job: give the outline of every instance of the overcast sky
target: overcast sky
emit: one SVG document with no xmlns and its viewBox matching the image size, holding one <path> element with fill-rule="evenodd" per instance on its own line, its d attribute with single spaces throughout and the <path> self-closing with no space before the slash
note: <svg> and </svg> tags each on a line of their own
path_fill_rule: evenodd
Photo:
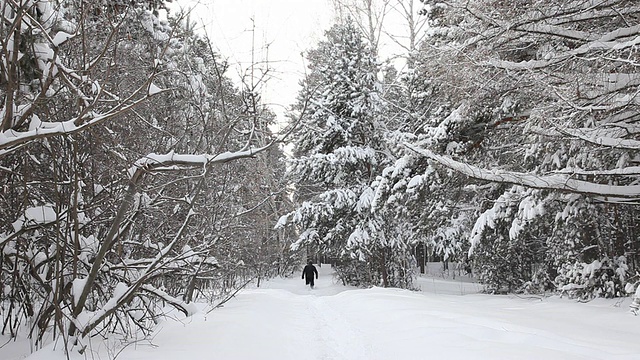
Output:
<svg viewBox="0 0 640 360">
<path fill-rule="evenodd" d="M 298 82 L 303 76 L 305 67 L 301 53 L 310 49 L 323 37 L 324 31 L 330 27 L 333 14 L 328 0 L 176 0 L 178 5 L 184 7 L 193 7 L 191 21 L 203 26 L 214 46 L 233 66 L 229 75 L 235 80 L 239 80 L 239 74 L 250 67 L 252 59 L 252 41 L 255 45 L 254 58 L 256 62 L 268 60 L 273 71 L 262 100 L 269 103 L 280 117 L 288 106 L 294 102 L 298 89 Z"/>
</svg>

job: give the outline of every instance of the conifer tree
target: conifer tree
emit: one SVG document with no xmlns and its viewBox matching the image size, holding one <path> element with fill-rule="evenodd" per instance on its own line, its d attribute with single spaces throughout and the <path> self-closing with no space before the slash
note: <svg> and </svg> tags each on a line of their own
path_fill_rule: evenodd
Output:
<svg viewBox="0 0 640 360">
<path fill-rule="evenodd" d="M 352 22 L 348 20 L 332 27 L 326 34 L 326 39 L 308 54 L 310 72 L 299 95 L 298 110 L 305 111 L 294 139 L 294 158 L 291 162 L 291 175 L 299 205 L 297 210 L 280 218 L 279 225 L 296 224 L 301 232 L 293 248 L 305 247 L 322 251 L 337 260 L 337 271 L 345 283 L 394 285 L 405 281 L 406 272 L 395 265 L 397 254 L 406 252 L 405 246 L 398 241 L 390 224 L 384 221 L 384 215 L 373 211 L 371 205 L 374 194 L 371 183 L 389 161 L 384 149 L 383 130 L 379 120 L 382 104 L 379 98 L 378 65 L 372 49 Z"/>
<path fill-rule="evenodd" d="M 475 264 L 483 270 L 480 277 L 494 288 L 547 287 L 550 279 L 560 288 L 565 285 L 581 287 L 587 283 L 594 283 L 593 292 L 606 295 L 618 293 L 635 261 L 637 207 L 623 203 L 637 196 L 637 173 L 633 159 L 637 158 L 637 101 L 633 100 L 637 89 L 637 27 L 630 25 L 640 12 L 637 2 L 622 0 L 595 2 L 536 1 L 525 7 L 501 1 L 485 0 L 443 2 L 423 0 L 431 25 L 429 45 L 421 51 L 419 60 L 440 98 L 429 117 L 443 119 L 430 126 L 435 138 L 418 138 L 413 148 L 426 157 L 472 178 L 493 182 L 475 196 L 475 225 L 470 233 Z M 588 279 L 593 276 L 606 279 L 602 286 Z M 501 269 L 505 262 L 499 259 L 508 259 L 509 266 Z"/>
</svg>

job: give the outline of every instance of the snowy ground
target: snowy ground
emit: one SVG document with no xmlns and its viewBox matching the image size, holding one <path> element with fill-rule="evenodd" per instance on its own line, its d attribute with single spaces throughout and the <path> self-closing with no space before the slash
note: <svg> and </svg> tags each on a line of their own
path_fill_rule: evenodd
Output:
<svg viewBox="0 0 640 360">
<path fill-rule="evenodd" d="M 321 267 L 316 289 L 309 290 L 298 276 L 266 282 L 262 288 L 245 290 L 223 307 L 207 314 L 205 309 L 191 318 L 164 322 L 151 341 L 142 341 L 129 345 L 116 358 L 120 360 L 231 359 L 346 359 L 351 360 L 447 358 L 456 359 L 640 359 L 640 318 L 630 314 L 628 310 L 630 299 L 606 300 L 600 298 L 586 304 L 551 296 L 547 298 L 484 295 L 476 293 L 480 288 L 463 277 L 452 278 L 432 273 L 417 280 L 422 292 L 378 288 L 366 289 L 346 288 L 334 283 L 330 267 L 326 265 Z M 85 355 L 73 354 L 72 359 L 111 359 L 118 351 L 103 344 L 94 344 L 93 350 Z M 29 360 L 61 360 L 65 358 L 61 352 L 46 348 L 30 356 Z M 8 345 L 0 349 L 0 360 L 22 359 L 24 355 Z"/>
</svg>

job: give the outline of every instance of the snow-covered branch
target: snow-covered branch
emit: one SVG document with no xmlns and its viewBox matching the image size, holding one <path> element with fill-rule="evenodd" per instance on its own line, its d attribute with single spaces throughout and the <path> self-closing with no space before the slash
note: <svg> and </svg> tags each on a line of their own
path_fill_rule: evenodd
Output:
<svg viewBox="0 0 640 360">
<path fill-rule="evenodd" d="M 48 138 L 53 136 L 73 134 L 103 123 L 117 116 L 120 116 L 140 105 L 145 103 L 150 97 L 162 92 L 158 92 L 152 95 L 148 94 L 136 100 L 120 107 L 116 107 L 107 112 L 102 114 L 94 113 L 90 113 L 85 116 L 79 118 L 75 118 L 62 122 L 58 122 L 48 123 L 42 122 L 34 128 L 27 131 L 16 131 L 11 129 L 4 132 L 0 133 L 0 157 L 7 154 L 19 146 L 33 140 L 38 139 Z M 150 85 L 147 84 L 136 91 L 136 94 L 145 89 Z M 161 91 L 166 92 L 167 90 Z"/>
<path fill-rule="evenodd" d="M 449 157 L 438 155 L 427 149 L 419 148 L 411 144 L 405 143 L 405 146 L 416 153 L 431 159 L 451 169 L 476 179 L 494 182 L 506 183 L 541 189 L 557 190 L 571 192 L 603 196 L 605 197 L 610 196 L 624 198 L 636 198 L 640 197 L 640 185 L 616 185 L 602 184 L 579 180 L 574 179 L 568 174 L 540 175 L 532 173 L 524 173 L 511 171 L 495 170 L 490 170 L 481 168 L 454 160 Z"/>
<path fill-rule="evenodd" d="M 179 310 L 186 316 L 190 316 L 194 314 L 198 311 L 194 303 L 187 303 L 180 299 L 176 298 L 161 290 L 149 284 L 144 284 L 141 289 L 154 295 L 160 298 Z"/>
<path fill-rule="evenodd" d="M 571 58 L 578 56 L 583 56 L 590 53 L 598 51 L 608 52 L 609 51 L 619 51 L 640 45 L 640 24 L 626 28 L 618 29 L 610 32 L 575 49 L 556 54 L 547 60 L 530 60 L 519 62 L 493 59 L 489 60 L 489 64 L 498 68 L 509 70 L 531 70 L 538 69 L 557 64 Z"/>
<path fill-rule="evenodd" d="M 562 129 L 561 132 L 596 145 L 619 149 L 634 150 L 640 150 L 640 141 L 633 139 L 626 139 L 617 137 L 607 136 L 609 131 L 601 129 Z"/>
<path fill-rule="evenodd" d="M 121 224 L 128 209 L 132 206 L 135 194 L 146 173 L 170 168 L 177 170 L 199 166 L 206 167 L 239 159 L 251 157 L 273 146 L 275 141 L 263 147 L 235 152 L 226 152 L 214 155 L 206 154 L 194 155 L 169 153 L 161 155 L 155 154 L 150 154 L 136 161 L 135 166 L 129 170 L 129 185 L 108 233 L 102 242 L 94 260 L 93 265 L 88 275 L 87 280 L 79 296 L 73 313 L 74 317 L 79 316 L 82 312 L 94 282 L 99 273 L 106 255 L 113 247 L 119 233 Z M 167 251 L 171 249 L 179 237 L 178 235 L 172 243 L 162 251 L 156 261 L 148 266 L 147 272 L 153 270 L 153 265 L 157 263 Z M 74 333 L 75 329 L 71 327 L 70 334 Z M 184 221 L 182 231 L 188 221 Z"/>
</svg>

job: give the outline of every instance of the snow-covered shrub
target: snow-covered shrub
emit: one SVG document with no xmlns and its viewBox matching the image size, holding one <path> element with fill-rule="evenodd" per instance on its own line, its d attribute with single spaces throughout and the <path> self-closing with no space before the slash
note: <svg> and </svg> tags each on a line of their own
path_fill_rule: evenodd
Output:
<svg viewBox="0 0 640 360">
<path fill-rule="evenodd" d="M 566 294 L 570 297 L 585 300 L 591 299 L 597 297 L 604 297 L 609 298 L 623 296 L 625 295 L 625 280 L 628 267 L 624 255 L 616 258 L 612 261 L 607 258 L 601 260 L 595 260 L 590 263 L 579 262 L 564 265 L 560 270 L 558 275 L 555 280 L 556 285 L 561 294 Z"/>
<path fill-rule="evenodd" d="M 473 270 L 479 281 L 485 286 L 485 290 L 490 293 L 506 293 L 520 287 L 524 282 L 515 278 L 513 270 L 517 265 L 508 260 L 515 258 L 513 248 L 509 246 L 508 242 L 503 239 L 494 239 L 491 244 L 483 242 L 478 245 L 475 250 L 472 258 L 473 264 Z"/>
<path fill-rule="evenodd" d="M 541 263 L 532 275 L 531 280 L 525 282 L 517 291 L 518 292 L 526 294 L 536 294 L 543 293 L 553 287 L 553 282 L 549 274 L 548 267 Z"/>
<path fill-rule="evenodd" d="M 488 292 L 493 293 L 545 291 L 549 287 L 546 256 L 545 235 L 548 231 L 548 226 L 541 210 L 531 211 L 527 209 L 538 208 L 542 206 L 532 204 L 537 202 L 540 194 L 534 193 L 521 187 L 511 187 L 499 196 L 492 206 L 480 215 L 471 233 L 471 258 L 475 273 Z"/>
<path fill-rule="evenodd" d="M 337 278 L 341 281 L 343 285 L 349 285 L 361 287 L 367 287 L 377 285 L 373 282 L 370 265 L 364 262 L 354 260 L 354 259 L 343 258 L 343 259 L 337 262 L 334 267 Z"/>
<path fill-rule="evenodd" d="M 627 294 L 631 294 L 633 298 L 633 302 L 629 305 L 631 312 L 635 315 L 637 315 L 640 308 L 640 280 L 637 279 L 640 278 L 640 274 L 636 273 L 637 274 L 633 277 L 637 281 L 633 282 L 628 282 L 625 286 L 625 290 Z"/>
</svg>

